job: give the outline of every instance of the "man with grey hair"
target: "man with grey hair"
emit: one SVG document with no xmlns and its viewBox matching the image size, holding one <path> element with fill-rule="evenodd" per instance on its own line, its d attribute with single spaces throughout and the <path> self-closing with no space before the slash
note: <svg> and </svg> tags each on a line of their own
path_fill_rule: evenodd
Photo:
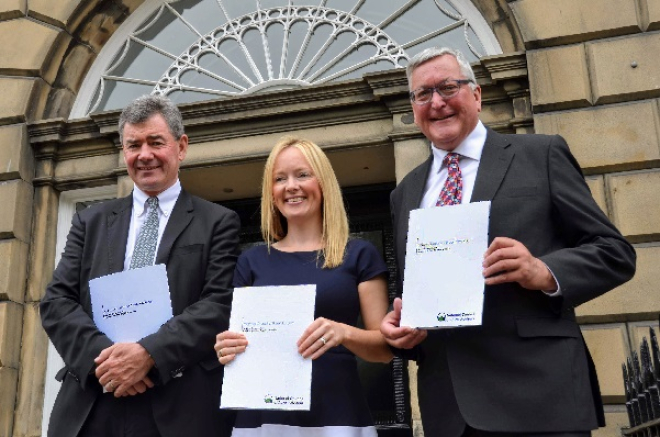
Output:
<svg viewBox="0 0 660 437">
<path fill-rule="evenodd" d="M 429 159 L 409 173 L 392 193 L 391 200 L 400 293 L 402 289 L 409 212 L 414 209 L 491 200 L 488 247 L 482 263 L 485 286 L 482 326 L 429 331 L 400 326 L 401 309 L 406 299 L 395 299 L 394 308 L 381 323 L 381 332 L 400 355 L 417 360 L 419 401 L 425 435 L 436 437 L 510 436 L 543 437 L 583 437 L 605 422 L 594 366 L 575 318 L 574 308 L 629 280 L 635 272 L 635 252 L 593 200 L 579 167 L 561 136 L 499 134 L 480 123 L 481 91 L 468 62 L 457 50 L 434 48 L 425 50 L 413 58 L 407 68 L 414 121 L 432 145 Z"/>
<path fill-rule="evenodd" d="M 218 407 L 223 373 L 212 348 L 216 333 L 227 329 L 231 296 L 231 283 L 237 254 L 239 219 L 233 211 L 191 195 L 182 188 L 178 176 L 180 163 L 186 156 L 188 143 L 179 109 L 165 97 L 143 96 L 132 102 L 120 115 L 119 128 L 124 161 L 135 188 L 129 196 L 95 205 L 75 214 L 64 252 L 40 306 L 43 326 L 66 365 L 57 375 L 62 384 L 52 413 L 48 431 L 49 436 L 117 437 L 121 436 L 164 437 L 223 435 L 224 422 Z M 160 263 L 166 266 L 173 317 L 155 332 L 135 342 L 113 342 L 94 324 L 90 299 L 89 281 L 109 274 Z"/>
</svg>

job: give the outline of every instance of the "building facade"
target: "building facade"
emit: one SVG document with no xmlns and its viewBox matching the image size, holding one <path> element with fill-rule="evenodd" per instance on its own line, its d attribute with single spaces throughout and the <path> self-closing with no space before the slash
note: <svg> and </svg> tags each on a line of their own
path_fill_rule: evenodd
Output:
<svg viewBox="0 0 660 437">
<path fill-rule="evenodd" d="M 145 92 L 162 92 L 180 103 L 191 145 L 181 171 L 181 180 L 189 192 L 243 209 L 248 231 L 265 158 L 278 137 L 292 133 L 312 139 L 328 152 L 343 187 L 357 198 L 379 192 L 373 211 L 360 211 L 358 200 L 351 208 L 352 224 L 368 221 L 375 211 L 387 211 L 386 192 L 429 155 L 428 147 L 413 123 L 404 70 L 405 56 L 426 43 L 444 42 L 470 52 L 483 93 L 483 123 L 501 132 L 561 134 L 566 138 L 599 205 L 638 250 L 638 270 L 634 280 L 577 309 L 584 336 L 596 363 L 608 424 L 595 436 L 618 436 L 627 424 L 621 364 L 657 321 L 660 310 L 660 218 L 660 56 L 660 2 L 653 0 L 501 0 L 388 1 L 393 13 L 377 21 L 375 9 L 366 12 L 370 1 L 253 1 L 257 15 L 231 9 L 249 2 L 212 0 L 222 12 L 210 31 L 202 30 L 206 13 L 190 19 L 184 12 L 211 2 L 178 0 L 4 0 L 0 7 L 0 211 L 0 436 L 41 436 L 57 389 L 53 377 L 59 363 L 41 326 L 38 306 L 60 253 L 76 204 L 127 195 L 132 186 L 123 163 L 116 125 L 122 103 Z M 335 41 L 348 34 L 347 49 L 334 51 L 287 26 L 294 21 L 325 25 Z M 435 3 L 448 18 L 433 30 L 409 35 L 407 29 L 434 27 L 433 19 L 420 20 L 414 12 Z M 176 25 L 185 24 L 193 36 L 191 42 L 170 41 Z M 414 435 L 422 435 L 414 399 L 414 366 L 410 365 Z M 314 50 L 308 59 L 292 43 L 308 41 Z M 274 47 L 279 42 L 279 64 L 267 49 L 260 58 L 253 50 Z M 364 57 L 350 58 L 353 42 L 358 40 Z M 162 55 L 160 61 L 142 57 L 145 48 Z M 287 32 L 269 35 L 270 24 L 280 25 Z M 253 54 L 234 59 L 227 54 L 242 51 Z M 327 52 L 327 68 L 316 67 Z M 200 51 L 216 56 L 202 61 Z M 162 65 L 156 72 L 141 66 Z M 167 49 L 178 50 L 174 60 Z M 227 65 L 237 67 L 226 76 Z"/>
</svg>

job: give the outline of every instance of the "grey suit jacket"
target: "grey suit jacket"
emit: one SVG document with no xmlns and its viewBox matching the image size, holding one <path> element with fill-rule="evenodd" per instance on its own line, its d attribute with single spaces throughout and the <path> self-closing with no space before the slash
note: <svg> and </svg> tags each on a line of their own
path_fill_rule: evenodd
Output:
<svg viewBox="0 0 660 437">
<path fill-rule="evenodd" d="M 231 299 L 231 284 L 238 248 L 239 218 L 234 212 L 191 195 L 182 190 L 166 226 L 155 261 L 166 265 L 174 317 L 153 334 L 139 340 L 154 359 L 156 365 L 150 375 L 156 384 L 151 397 L 155 420 L 162 436 L 206 436 L 209 429 L 221 427 L 218 411 L 222 371 L 213 350 L 214 336 L 227 328 Z M 93 323 L 88 280 L 123 270 L 124 259 L 132 209 L 132 195 L 91 207 L 75 215 L 64 252 L 40 305 L 43 326 L 67 366 L 58 376 L 63 382 L 51 416 L 48 436 L 76 436 L 102 389 L 94 375 L 94 358 L 113 343 Z"/>
<path fill-rule="evenodd" d="M 510 237 L 521 242 L 550 268 L 561 286 L 561 297 L 550 297 L 540 291 L 526 290 L 514 283 L 485 287 L 483 326 L 429 332 L 429 338 L 407 354 L 419 362 L 418 385 L 420 405 L 425 434 L 435 436 L 460 436 L 466 422 L 477 429 L 502 432 L 557 432 L 590 430 L 605 422 L 594 367 L 575 319 L 575 307 L 608 291 L 631 278 L 635 268 L 635 251 L 602 212 L 593 199 L 578 165 L 562 137 L 538 135 L 502 135 L 488 129 L 471 201 L 491 200 L 489 241 L 499 236 Z M 432 157 L 405 177 L 392 193 L 391 202 L 400 291 L 402 287 L 409 211 L 419 207 L 431 163 Z"/>
</svg>

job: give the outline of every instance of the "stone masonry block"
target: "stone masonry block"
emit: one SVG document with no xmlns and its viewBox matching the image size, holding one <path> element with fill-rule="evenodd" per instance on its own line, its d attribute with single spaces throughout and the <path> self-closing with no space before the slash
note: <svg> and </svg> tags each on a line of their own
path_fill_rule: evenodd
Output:
<svg viewBox="0 0 660 437">
<path fill-rule="evenodd" d="M 42 117 L 43 120 L 47 120 L 57 118 L 68 118 L 74 103 L 77 95 L 68 89 L 59 88 L 53 90 L 48 97 L 48 101 Z"/>
<path fill-rule="evenodd" d="M 56 1 L 48 0 L 30 0 L 28 14 L 58 27 L 65 27 L 68 22 L 71 15 L 82 1 L 80 0 L 60 0 Z"/>
<path fill-rule="evenodd" d="M 96 56 L 86 45 L 78 44 L 70 49 L 61 65 L 55 84 L 56 88 L 65 88 L 72 91 L 77 91 L 81 84 L 90 65 Z"/>
<path fill-rule="evenodd" d="M 530 91 L 532 98 L 532 104 L 536 110 L 554 110 L 589 106 L 592 100 L 584 44 L 578 44 L 556 48 L 527 51 L 527 57 L 529 73 Z"/>
<path fill-rule="evenodd" d="M 27 289 L 25 295 L 25 302 L 38 302 L 43 298 L 47 284 L 51 281 L 55 261 L 57 236 L 53 230 L 57 229 L 59 197 L 54 188 L 47 186 L 35 187 L 34 204 L 34 221 L 30 252 L 29 267 L 30 274 L 27 280 Z"/>
<path fill-rule="evenodd" d="M 523 50 L 523 42 L 517 26 L 511 13 L 507 0 L 473 0 L 472 2 L 478 9 L 491 28 L 502 48 L 503 53 L 511 53 L 517 51 Z"/>
<path fill-rule="evenodd" d="M 127 15 L 135 11 L 145 0 L 121 0 L 121 4 L 126 8 Z"/>
<path fill-rule="evenodd" d="M 0 367 L 0 436 L 7 437 L 12 436 L 13 420 L 14 407 L 16 396 L 16 391 L 18 375 L 18 370 L 7 367 Z"/>
<path fill-rule="evenodd" d="M 620 315 L 637 315 L 656 314 L 660 313 L 660 290 L 658 286 L 660 282 L 660 269 L 658 269 L 658 261 L 660 257 L 660 245 L 653 243 L 657 245 L 639 245 L 635 247 L 637 254 L 637 268 L 635 276 L 630 281 L 591 301 L 577 307 L 576 311 L 580 320 L 601 319 L 620 319 Z"/>
<path fill-rule="evenodd" d="M 17 369 L 19 365 L 19 360 L 21 345 L 21 337 L 23 321 L 23 305 L 12 302 L 0 302 L 0 368 L 7 367 Z"/>
<path fill-rule="evenodd" d="M 0 205 L 2 205 L 0 212 L 0 239 L 15 237 L 22 241 L 26 242 L 30 241 L 31 221 L 33 197 L 32 186 L 21 180 L 12 181 L 0 183 Z"/>
<path fill-rule="evenodd" d="M 83 43 L 88 44 L 92 50 L 98 53 L 103 47 L 110 37 L 124 21 L 144 0 L 117 0 L 99 3 L 93 14 L 81 21 L 77 35 Z M 79 19 L 85 15 L 77 14 Z M 91 5 L 95 3 L 86 2 Z M 74 22 L 70 25 L 76 25 Z M 48 1 L 44 0 L 44 3 Z"/>
<path fill-rule="evenodd" d="M 555 0 L 550 2 L 546 0 L 519 0 L 509 3 L 513 12 L 527 47 L 547 46 L 585 41 L 596 38 L 626 34 L 640 31 L 637 17 L 636 2 L 624 2 L 616 0 Z"/>
<path fill-rule="evenodd" d="M 649 21 L 649 26 L 648 30 L 656 30 L 660 29 L 660 2 L 655 1 L 651 0 L 652 1 L 648 1 Z"/>
<path fill-rule="evenodd" d="M 22 179 L 29 182 L 34 178 L 34 170 L 32 149 L 27 141 L 27 131 L 25 125 L 12 125 L 5 127 L 0 127 L 0 181 L 12 179 Z"/>
<path fill-rule="evenodd" d="M 67 68 L 66 66 L 62 65 L 65 59 L 65 55 L 69 52 L 69 48 L 71 44 L 72 38 L 66 31 L 60 31 L 52 45 L 43 63 L 43 67 L 39 75 L 49 84 L 53 84 L 63 68 Z"/>
<path fill-rule="evenodd" d="M 410 391 L 411 417 L 414 429 L 418 429 L 419 431 L 414 432 L 413 435 L 424 435 L 417 432 L 422 432 L 421 412 L 419 407 L 418 392 L 417 388 L 418 384 L 417 378 L 418 370 L 417 363 L 411 360 L 408 363 L 409 387 Z"/>
<path fill-rule="evenodd" d="M 54 42 L 60 32 L 48 26 L 26 19 L 18 19 L 0 23 L 0 40 L 4 42 L 0 46 L 0 71 L 6 74 L 31 76 L 40 74 L 45 60 L 49 55 Z"/>
<path fill-rule="evenodd" d="M 622 233 L 635 241 L 654 241 L 660 233 L 660 196 L 657 189 L 660 185 L 660 170 L 610 174 L 606 178 L 610 191 L 614 222 Z"/>
<path fill-rule="evenodd" d="M 395 166 L 395 172 L 397 183 L 401 181 L 408 173 L 429 157 L 429 147 L 425 140 L 419 139 L 420 140 L 415 139 L 397 142 L 394 146 Z"/>
<path fill-rule="evenodd" d="M 656 336 L 660 336 L 660 332 L 658 328 L 658 321 L 657 317 L 654 317 L 654 320 L 649 321 L 645 321 L 635 322 L 628 323 L 628 330 L 630 341 L 631 349 L 639 352 L 643 339 L 645 338 L 650 342 L 650 332 L 649 328 L 652 326 L 656 334 Z"/>
<path fill-rule="evenodd" d="M 584 178 L 591 192 L 594 199 L 603 212 L 606 214 L 608 213 L 605 195 L 604 177 L 601 175 L 596 175 Z"/>
<path fill-rule="evenodd" d="M 627 413 L 624 406 L 615 405 L 617 406 L 606 406 L 605 416 L 606 426 L 592 431 L 592 437 L 618 437 L 622 436 L 622 428 L 630 426 Z"/>
<path fill-rule="evenodd" d="M 20 374 L 17 390 L 16 408 L 14 426 L 14 436 L 41 436 L 41 420 L 43 413 L 44 390 L 48 347 L 48 339 L 42 327 L 37 303 L 25 304 L 25 310 L 22 341 Z"/>
<path fill-rule="evenodd" d="M 655 101 L 648 100 L 629 104 L 601 106 L 582 110 L 550 113 L 536 115 L 534 119 L 537 133 L 554 134 L 561 134 L 570 146 L 571 150 L 583 169 L 617 167 L 631 170 L 633 165 L 660 159 L 660 141 L 656 125 L 658 117 L 658 108 Z"/>
<path fill-rule="evenodd" d="M 26 4 L 27 0 L 3 0 L 0 6 L 0 20 L 8 20 L 16 18 L 25 15 L 26 11 Z"/>
<path fill-rule="evenodd" d="M 117 179 L 118 191 L 117 197 L 124 197 L 130 194 L 134 187 L 134 182 L 127 176 L 122 176 Z"/>
<path fill-rule="evenodd" d="M 7 124 L 25 121 L 31 94 L 35 85 L 35 81 L 31 79 L 13 78 L 6 78 L 0 77 L 0 93 L 3 97 L 0 101 L 0 124 Z"/>
<path fill-rule="evenodd" d="M 55 177 L 64 179 L 68 177 L 73 177 L 83 175 L 89 175 L 104 174 L 115 169 L 117 160 L 116 155 L 104 155 L 84 157 L 80 158 L 63 160 L 59 161 L 55 169 Z"/>
<path fill-rule="evenodd" d="M 628 355 L 627 334 L 625 324 L 614 324 L 610 325 L 582 325 L 582 332 L 596 367 L 601 393 L 605 400 L 624 396 L 623 383 L 623 379 L 621 371 L 621 364 Z"/>
<path fill-rule="evenodd" d="M 19 303 L 23 302 L 24 291 L 25 287 L 28 252 L 28 245 L 17 239 L 8 239 L 4 240 L 0 240 L 0 260 L 4 260 L 0 263 L 0 301 L 10 300 Z"/>
<path fill-rule="evenodd" d="M 652 32 L 629 37 L 604 40 L 585 44 L 590 61 L 590 69 L 594 103 L 599 104 L 633 100 L 660 96 L 660 57 L 649 55 L 660 51 L 660 33 Z"/>
<path fill-rule="evenodd" d="M 500 102 L 489 103 L 479 115 L 481 121 L 486 125 L 490 126 L 508 124 L 514 116 L 513 110 L 514 110 L 513 106 L 508 102 Z M 487 97 L 484 93 L 482 96 L 483 102 Z"/>
</svg>

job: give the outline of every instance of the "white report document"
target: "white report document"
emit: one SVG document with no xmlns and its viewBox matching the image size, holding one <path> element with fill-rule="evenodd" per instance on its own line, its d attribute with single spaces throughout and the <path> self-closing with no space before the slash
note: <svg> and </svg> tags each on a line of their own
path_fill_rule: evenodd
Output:
<svg viewBox="0 0 660 437">
<path fill-rule="evenodd" d="M 128 270 L 97 278 L 89 281 L 93 319 L 98 328 L 114 342 L 134 342 L 154 333 L 173 316 L 166 268 L 164 264 Z"/>
<path fill-rule="evenodd" d="M 299 353 L 296 343 L 306 328 L 313 322 L 316 290 L 316 285 L 243 287 L 234 289 L 229 331 L 244 333 L 248 343 L 247 350 L 225 366 L 224 377 L 220 408 L 237 409 L 287 410 L 310 410 L 312 359 L 304 359 Z"/>
<path fill-rule="evenodd" d="M 487 201 L 432 208 L 419 209 L 411 211 L 409 219 L 409 229 L 406 250 L 402 316 L 400 325 L 423 328 L 436 328 L 481 325 L 484 299 L 483 256 L 488 246 L 488 229 L 491 202 Z"/>
</svg>

